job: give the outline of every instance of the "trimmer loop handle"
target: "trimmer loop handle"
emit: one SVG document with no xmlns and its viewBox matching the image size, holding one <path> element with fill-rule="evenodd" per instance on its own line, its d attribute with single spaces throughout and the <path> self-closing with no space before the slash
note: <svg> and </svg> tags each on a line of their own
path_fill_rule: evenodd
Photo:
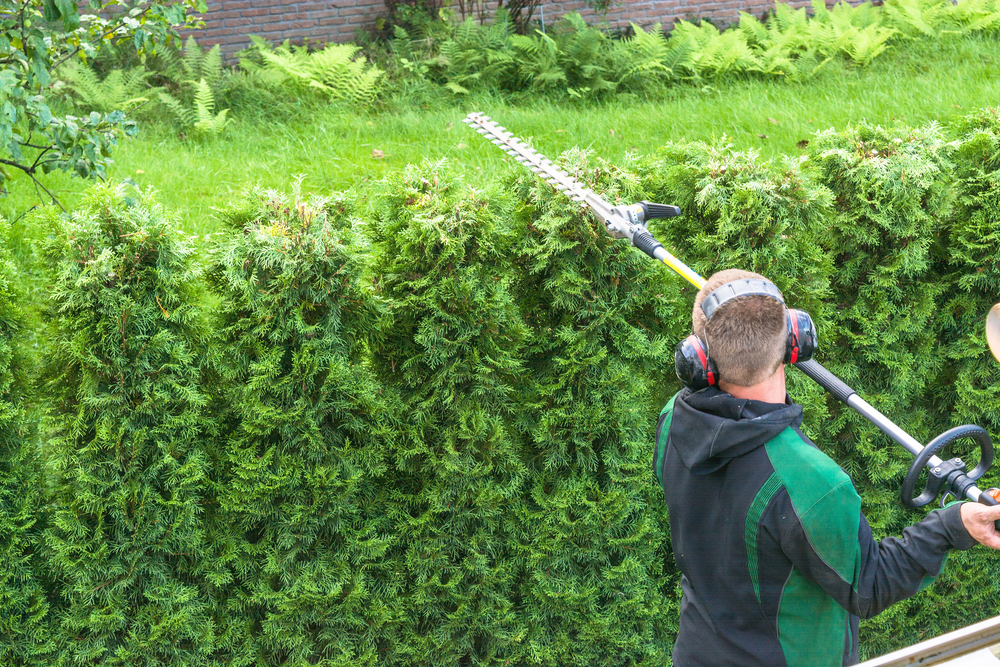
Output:
<svg viewBox="0 0 1000 667">
<path fill-rule="evenodd" d="M 917 508 L 932 503 L 944 487 L 957 498 L 965 498 L 965 493 L 991 467 L 994 457 L 994 448 L 988 432 L 981 427 L 974 425 L 963 425 L 951 429 L 938 436 L 919 452 L 906 474 L 901 489 L 901 500 L 904 505 L 911 508 Z M 978 443 L 980 450 L 980 460 L 975 469 L 966 474 L 966 464 L 959 458 L 950 459 L 930 468 L 925 486 L 919 496 L 914 497 L 914 492 L 920 473 L 934 455 L 940 450 L 954 442 L 964 438 L 971 438 Z"/>
</svg>

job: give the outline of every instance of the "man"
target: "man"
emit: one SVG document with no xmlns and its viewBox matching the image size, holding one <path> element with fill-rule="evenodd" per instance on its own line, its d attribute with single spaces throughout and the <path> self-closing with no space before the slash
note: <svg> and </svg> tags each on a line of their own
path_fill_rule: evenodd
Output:
<svg viewBox="0 0 1000 667">
<path fill-rule="evenodd" d="M 803 409 L 787 400 L 783 362 L 789 333 L 784 304 L 775 297 L 756 294 L 734 297 L 718 305 L 707 322 L 700 304 L 715 289 L 734 280 L 764 277 L 744 271 L 728 270 L 713 275 L 697 295 L 693 313 L 693 331 L 705 344 L 719 374 L 718 385 L 696 392 L 685 388 L 665 408 L 658 427 L 656 458 L 669 511 L 673 554 L 683 576 L 680 627 L 672 658 L 677 667 L 767 666 L 838 667 L 857 663 L 859 617 L 869 618 L 930 584 L 940 572 L 949 549 L 970 549 L 977 541 L 992 548 L 1000 548 L 993 522 L 1000 519 L 1000 508 L 971 503 L 953 503 L 903 531 L 903 536 L 875 541 L 861 509 L 861 500 L 846 473 L 799 431 Z"/>
</svg>

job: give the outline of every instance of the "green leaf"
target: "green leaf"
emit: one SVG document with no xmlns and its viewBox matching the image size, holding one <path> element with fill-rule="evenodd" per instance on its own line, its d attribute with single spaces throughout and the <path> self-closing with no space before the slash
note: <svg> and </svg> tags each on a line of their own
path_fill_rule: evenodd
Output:
<svg viewBox="0 0 1000 667">
<path fill-rule="evenodd" d="M 75 30 L 80 24 L 78 4 L 75 0 L 54 0 L 61 16 L 64 28 L 67 31 Z"/>
<path fill-rule="evenodd" d="M 55 0 L 43 0 L 42 7 L 43 5 L 43 16 L 46 21 L 55 21 L 60 19 L 60 13 L 55 4 Z"/>
</svg>

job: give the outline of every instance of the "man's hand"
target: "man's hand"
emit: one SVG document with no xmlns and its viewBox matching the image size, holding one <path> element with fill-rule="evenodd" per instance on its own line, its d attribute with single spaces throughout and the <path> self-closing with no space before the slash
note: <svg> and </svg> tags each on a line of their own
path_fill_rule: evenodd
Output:
<svg viewBox="0 0 1000 667">
<path fill-rule="evenodd" d="M 1000 519 L 1000 505 L 994 506 L 987 506 L 977 502 L 964 502 L 961 507 L 961 515 L 964 526 L 971 536 L 983 545 L 995 549 L 1000 549 L 1000 535 L 996 530 L 994 522 Z"/>
</svg>

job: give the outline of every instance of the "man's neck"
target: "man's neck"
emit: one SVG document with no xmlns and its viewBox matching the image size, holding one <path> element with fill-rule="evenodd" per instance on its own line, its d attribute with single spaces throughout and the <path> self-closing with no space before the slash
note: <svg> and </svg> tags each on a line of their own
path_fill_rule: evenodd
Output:
<svg viewBox="0 0 1000 667">
<path fill-rule="evenodd" d="M 719 389 L 737 398 L 756 400 L 769 403 L 784 403 L 786 395 L 784 365 L 782 365 L 773 375 L 762 382 L 749 387 L 732 384 L 721 379 L 718 384 Z"/>
</svg>

